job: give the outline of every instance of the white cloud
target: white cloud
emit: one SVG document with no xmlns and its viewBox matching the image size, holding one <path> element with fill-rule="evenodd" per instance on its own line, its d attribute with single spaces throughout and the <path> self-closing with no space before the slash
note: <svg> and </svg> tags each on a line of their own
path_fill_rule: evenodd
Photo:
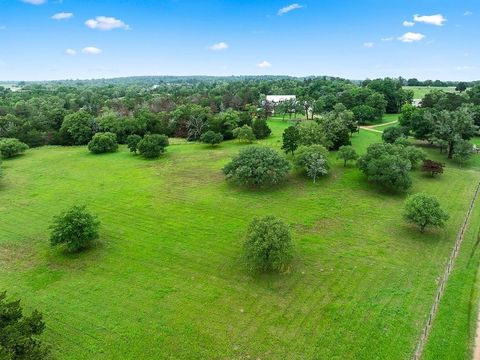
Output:
<svg viewBox="0 0 480 360">
<path fill-rule="evenodd" d="M 420 41 L 425 38 L 425 35 L 420 33 L 408 32 L 404 34 L 397 39 L 403 42 L 409 43 L 413 42 Z"/>
<path fill-rule="evenodd" d="M 99 16 L 94 19 L 90 19 L 85 22 L 86 26 L 92 29 L 105 30 L 110 30 L 120 28 L 124 28 L 122 29 L 129 30 L 130 26 L 126 24 L 121 20 L 115 18 L 113 17 Z"/>
<path fill-rule="evenodd" d="M 375 45 L 374 44 L 373 42 L 367 42 L 363 43 L 363 46 L 367 48 L 371 48 Z"/>
<path fill-rule="evenodd" d="M 229 45 L 227 43 L 223 42 L 219 42 L 219 43 L 214 44 L 210 46 L 209 47 L 210 50 L 214 51 L 218 51 L 225 50 L 229 48 Z"/>
<path fill-rule="evenodd" d="M 77 51 L 73 49 L 69 48 L 68 47 L 65 51 L 65 54 L 71 56 L 73 56 L 77 54 Z"/>
<path fill-rule="evenodd" d="M 443 26 L 444 24 L 447 20 L 444 16 L 440 14 L 432 15 L 427 15 L 421 16 L 417 14 L 415 15 L 414 16 L 414 21 L 417 22 L 434 25 L 439 26 Z"/>
<path fill-rule="evenodd" d="M 264 69 L 269 68 L 272 66 L 270 62 L 266 61 L 263 61 L 259 63 L 258 62 L 257 67 Z"/>
<path fill-rule="evenodd" d="M 403 21 L 402 25 L 406 27 L 412 27 L 416 24 L 414 22 L 410 21 Z"/>
<path fill-rule="evenodd" d="M 47 2 L 47 0 L 21 0 L 22 2 L 34 5 L 39 5 L 43 4 Z"/>
<path fill-rule="evenodd" d="M 61 13 L 54 14 L 51 18 L 51 19 L 56 20 L 65 20 L 69 19 L 73 17 L 73 13 L 65 12 L 59 12 Z"/>
<path fill-rule="evenodd" d="M 304 6 L 301 5 L 297 3 L 293 3 L 278 10 L 277 15 L 281 16 L 285 14 L 294 10 L 303 8 Z"/>
<path fill-rule="evenodd" d="M 466 65 L 464 66 L 458 66 L 455 68 L 457 71 L 472 70 L 477 69 L 477 67 L 475 66 L 470 66 Z"/>
<path fill-rule="evenodd" d="M 97 55 L 101 53 L 102 51 L 101 49 L 94 47 L 86 47 L 82 49 L 82 53 L 89 55 Z"/>
<path fill-rule="evenodd" d="M 384 37 L 386 38 L 381 38 L 381 41 L 384 42 L 389 42 L 394 40 L 396 38 L 392 37 Z"/>
<path fill-rule="evenodd" d="M 473 12 L 467 10 L 467 11 L 464 12 L 464 16 L 469 16 L 473 15 Z"/>
</svg>

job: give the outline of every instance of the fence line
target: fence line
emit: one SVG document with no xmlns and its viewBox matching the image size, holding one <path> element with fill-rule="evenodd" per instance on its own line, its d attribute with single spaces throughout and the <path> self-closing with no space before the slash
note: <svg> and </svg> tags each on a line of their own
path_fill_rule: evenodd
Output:
<svg viewBox="0 0 480 360">
<path fill-rule="evenodd" d="M 467 212 L 459 232 L 456 239 L 455 244 L 445 268 L 445 270 L 438 287 L 434 302 L 429 313 L 426 323 L 420 335 L 412 360 L 419 360 L 423 353 L 424 348 L 430 333 L 433 321 L 435 317 L 449 277 L 460 249 L 460 247 L 463 241 L 465 232 L 475 204 L 476 199 L 480 190 L 480 182 L 479 182 L 474 193 Z"/>
</svg>

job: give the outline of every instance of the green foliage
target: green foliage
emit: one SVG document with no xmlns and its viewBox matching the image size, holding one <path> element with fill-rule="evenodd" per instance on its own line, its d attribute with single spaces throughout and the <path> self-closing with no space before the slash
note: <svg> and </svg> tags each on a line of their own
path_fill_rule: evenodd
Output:
<svg viewBox="0 0 480 360">
<path fill-rule="evenodd" d="M 296 168 L 301 170 L 304 172 L 316 182 L 317 177 L 319 176 L 328 174 L 328 171 L 330 167 L 328 161 L 328 152 L 326 148 L 321 145 L 311 145 L 309 146 L 302 146 L 298 148 L 297 154 L 295 158 L 295 164 Z"/>
<path fill-rule="evenodd" d="M 344 160 L 344 167 L 346 167 L 348 161 L 352 161 L 357 160 L 359 156 L 353 147 L 348 145 L 346 146 L 341 146 L 338 151 L 337 154 L 337 159 L 341 159 Z"/>
<path fill-rule="evenodd" d="M 234 138 L 233 134 L 233 130 L 238 127 L 240 120 L 239 112 L 231 110 L 226 110 L 228 111 L 221 112 L 215 115 L 209 119 L 209 128 L 213 131 L 222 134 L 225 140 L 229 140 Z"/>
<path fill-rule="evenodd" d="M 88 113 L 85 111 L 81 110 L 79 111 L 65 116 L 60 131 L 66 138 L 68 144 L 75 145 L 82 145 L 86 144 L 90 141 L 94 134 L 94 130 L 95 122 L 94 118 Z"/>
<path fill-rule="evenodd" d="M 426 159 L 426 154 L 423 150 L 418 148 L 414 146 L 404 146 L 404 152 L 405 156 L 410 162 L 412 166 L 412 168 L 416 167 L 419 163 Z"/>
<path fill-rule="evenodd" d="M 270 136 L 271 132 L 271 130 L 268 125 L 265 118 L 257 118 L 253 121 L 252 126 L 252 128 L 254 135 L 257 139 L 264 139 Z"/>
<path fill-rule="evenodd" d="M 369 181 L 376 183 L 385 188 L 390 190 L 401 191 L 405 191 L 413 184 L 409 174 L 412 167 L 410 160 L 407 157 L 403 147 L 390 144 L 379 143 L 370 145 L 367 149 L 367 153 L 361 157 L 358 162 L 358 166 L 367 177 Z"/>
<path fill-rule="evenodd" d="M 242 142 L 245 142 L 250 143 L 256 139 L 256 138 L 253 132 L 252 128 L 247 125 L 243 125 L 242 127 L 235 128 L 233 131 L 233 137 Z"/>
<path fill-rule="evenodd" d="M 422 232 L 424 232 L 427 226 L 433 226 L 442 227 L 449 218 L 448 213 L 442 209 L 438 201 L 435 197 L 420 193 L 410 196 L 405 203 L 404 217 L 406 221 L 413 223 L 419 226 Z"/>
<path fill-rule="evenodd" d="M 262 147 L 252 146 L 241 150 L 237 156 L 233 157 L 232 161 L 222 169 L 228 180 L 231 178 L 242 184 L 252 186 L 261 186 L 269 184 L 277 184 L 283 181 L 291 167 L 290 163 L 282 157 L 273 149 Z"/>
<path fill-rule="evenodd" d="M 85 205 L 74 205 L 73 207 L 57 216 L 54 217 L 53 223 L 50 228 L 52 230 L 50 240 L 52 246 L 64 245 L 69 252 L 77 252 L 89 247 L 98 237 L 98 231 L 100 223 L 96 216 L 89 213 L 87 210 Z"/>
<path fill-rule="evenodd" d="M 223 141 L 223 136 L 221 133 L 217 133 L 213 131 L 209 130 L 201 135 L 200 140 L 203 144 L 204 143 L 211 145 L 212 147 L 219 144 Z"/>
<path fill-rule="evenodd" d="M 461 139 L 456 142 L 454 146 L 453 154 L 452 155 L 452 159 L 459 163 L 465 163 L 473 154 L 473 147 L 471 143 L 469 141 Z"/>
<path fill-rule="evenodd" d="M 337 150 L 341 146 L 351 144 L 350 139 L 350 135 L 358 128 L 353 113 L 337 105 L 334 111 L 328 113 L 321 119 L 320 124 L 326 139 L 326 143 L 330 149 Z"/>
<path fill-rule="evenodd" d="M 138 145 L 142 139 L 142 137 L 136 134 L 132 134 L 134 135 L 129 135 L 126 140 L 127 144 L 128 149 L 129 147 L 130 152 L 132 152 L 136 154 L 138 149 Z"/>
<path fill-rule="evenodd" d="M 90 152 L 97 154 L 117 151 L 118 149 L 117 137 L 116 134 L 109 132 L 103 133 L 96 133 L 88 144 L 88 148 Z"/>
<path fill-rule="evenodd" d="M 299 145 L 306 145 L 304 146 L 313 145 L 327 145 L 327 140 L 324 133 L 323 129 L 319 124 L 314 121 L 303 121 L 298 125 L 299 137 Z"/>
<path fill-rule="evenodd" d="M 405 133 L 404 128 L 403 128 L 399 126 L 391 126 L 393 127 L 388 127 L 383 131 L 382 135 L 382 139 L 384 142 L 392 144 L 396 142 L 398 138 L 405 137 Z"/>
<path fill-rule="evenodd" d="M 140 154 L 146 158 L 156 158 L 161 154 L 165 152 L 166 148 L 169 144 L 168 137 L 164 135 L 156 134 L 150 135 L 145 135 L 143 139 L 138 143 L 137 149 Z"/>
<path fill-rule="evenodd" d="M 273 216 L 267 216 L 262 218 L 254 218 L 248 228 L 244 249 L 247 266 L 253 271 L 265 272 L 270 271 L 282 271 L 286 270 L 292 258 L 293 244 L 289 228 L 283 221 Z"/>
<path fill-rule="evenodd" d="M 296 126 L 290 126 L 284 130 L 282 137 L 283 141 L 281 149 L 285 151 L 286 154 L 290 153 L 293 155 L 296 149 L 298 148 L 299 144 L 299 139 L 300 137 L 299 132 Z"/>
<path fill-rule="evenodd" d="M 1 157 L 6 158 L 10 158 L 20 154 L 27 150 L 29 148 L 28 145 L 14 138 L 3 138 L 1 139 L 0 140 L 0 153 Z"/>
<path fill-rule="evenodd" d="M 9 360 L 41 360 L 49 358 L 49 349 L 43 345 L 39 338 L 45 328 L 45 324 L 43 321 L 42 314 L 35 310 L 28 316 L 24 315 L 19 301 L 7 301 L 6 292 L 0 292 L 0 359 Z"/>
</svg>

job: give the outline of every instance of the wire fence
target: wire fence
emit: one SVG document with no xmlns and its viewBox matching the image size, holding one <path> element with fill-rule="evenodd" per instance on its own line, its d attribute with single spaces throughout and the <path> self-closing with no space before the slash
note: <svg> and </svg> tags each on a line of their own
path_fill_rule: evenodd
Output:
<svg viewBox="0 0 480 360">
<path fill-rule="evenodd" d="M 446 284 L 453 268 L 462 243 L 464 238 L 464 235 L 467 229 L 468 223 L 474 207 L 476 199 L 480 190 L 480 182 L 479 182 L 474 193 L 467 212 L 459 232 L 456 239 L 455 244 L 445 268 L 443 275 L 439 283 L 436 295 L 425 325 L 419 338 L 412 360 L 419 360 L 423 353 L 424 348 L 429 336 L 434 318 L 435 318 L 440 302 L 445 290 Z"/>
</svg>

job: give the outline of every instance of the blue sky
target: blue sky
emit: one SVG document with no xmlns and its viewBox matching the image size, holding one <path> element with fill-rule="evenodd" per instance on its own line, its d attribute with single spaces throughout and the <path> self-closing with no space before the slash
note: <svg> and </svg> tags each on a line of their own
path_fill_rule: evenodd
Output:
<svg viewBox="0 0 480 360">
<path fill-rule="evenodd" d="M 276 74 L 302 76 L 307 75 L 329 75 L 357 79 L 390 76 L 416 77 L 420 79 L 464 80 L 480 80 L 480 0 L 300 0 L 296 1 L 206 0 L 0 0 L 0 80 L 38 80 L 113 77 L 137 75 L 207 75 Z"/>
</svg>

